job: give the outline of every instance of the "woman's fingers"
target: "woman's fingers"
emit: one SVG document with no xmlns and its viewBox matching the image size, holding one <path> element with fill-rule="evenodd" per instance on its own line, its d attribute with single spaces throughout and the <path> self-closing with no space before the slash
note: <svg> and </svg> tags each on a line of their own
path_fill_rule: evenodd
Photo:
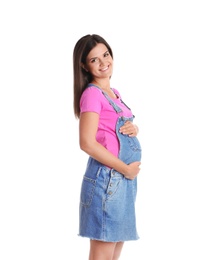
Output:
<svg viewBox="0 0 199 260">
<path fill-rule="evenodd" d="M 131 136 L 136 136 L 138 132 L 138 127 L 136 125 L 129 121 L 126 121 L 124 125 L 120 128 L 120 133 L 125 134 Z"/>
</svg>

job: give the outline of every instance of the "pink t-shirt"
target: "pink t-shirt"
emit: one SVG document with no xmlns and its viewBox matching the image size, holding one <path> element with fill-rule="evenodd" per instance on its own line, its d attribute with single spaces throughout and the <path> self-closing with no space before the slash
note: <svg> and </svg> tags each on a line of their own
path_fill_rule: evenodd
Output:
<svg viewBox="0 0 199 260">
<path fill-rule="evenodd" d="M 119 150 L 119 142 L 115 131 L 116 125 L 117 120 L 119 116 L 132 117 L 132 112 L 121 102 L 120 98 L 112 99 L 122 110 L 123 112 L 118 114 L 109 103 L 104 95 L 99 88 L 94 87 L 90 87 L 86 88 L 81 97 L 80 102 L 80 109 L 81 113 L 86 112 L 95 112 L 99 114 L 99 123 L 96 138 L 97 141 L 101 144 L 108 150 L 116 156 L 118 156 Z M 114 92 L 120 97 L 119 92 L 114 88 Z"/>
</svg>

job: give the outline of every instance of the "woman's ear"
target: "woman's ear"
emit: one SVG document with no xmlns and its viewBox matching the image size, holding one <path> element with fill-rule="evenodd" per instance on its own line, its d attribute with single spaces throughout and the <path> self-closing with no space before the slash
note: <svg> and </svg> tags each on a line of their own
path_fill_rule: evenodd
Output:
<svg viewBox="0 0 199 260">
<path fill-rule="evenodd" d="M 88 71 L 88 70 L 84 64 L 82 63 L 81 62 L 81 66 L 87 73 Z"/>
</svg>

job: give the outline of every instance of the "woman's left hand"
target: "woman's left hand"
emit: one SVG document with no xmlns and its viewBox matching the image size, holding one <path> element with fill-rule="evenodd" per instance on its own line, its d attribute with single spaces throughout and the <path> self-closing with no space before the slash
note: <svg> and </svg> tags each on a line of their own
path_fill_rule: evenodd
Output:
<svg viewBox="0 0 199 260">
<path fill-rule="evenodd" d="M 137 136 L 137 135 L 139 131 L 138 127 L 135 123 L 134 125 L 131 121 L 126 121 L 124 125 L 120 128 L 120 133 L 130 136 L 130 137 Z"/>
</svg>

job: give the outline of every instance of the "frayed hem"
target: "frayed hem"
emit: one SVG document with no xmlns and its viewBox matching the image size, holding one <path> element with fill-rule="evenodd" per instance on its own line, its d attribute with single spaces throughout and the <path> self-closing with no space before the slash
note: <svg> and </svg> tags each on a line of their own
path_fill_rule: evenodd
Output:
<svg viewBox="0 0 199 260">
<path fill-rule="evenodd" d="M 135 238 L 133 239 L 119 240 L 109 240 L 96 238 L 87 236 L 85 236 L 78 234 L 78 236 L 83 238 L 87 238 L 91 240 L 95 240 L 105 242 L 125 242 L 132 241 L 136 241 L 140 239 L 140 237 Z"/>
</svg>

